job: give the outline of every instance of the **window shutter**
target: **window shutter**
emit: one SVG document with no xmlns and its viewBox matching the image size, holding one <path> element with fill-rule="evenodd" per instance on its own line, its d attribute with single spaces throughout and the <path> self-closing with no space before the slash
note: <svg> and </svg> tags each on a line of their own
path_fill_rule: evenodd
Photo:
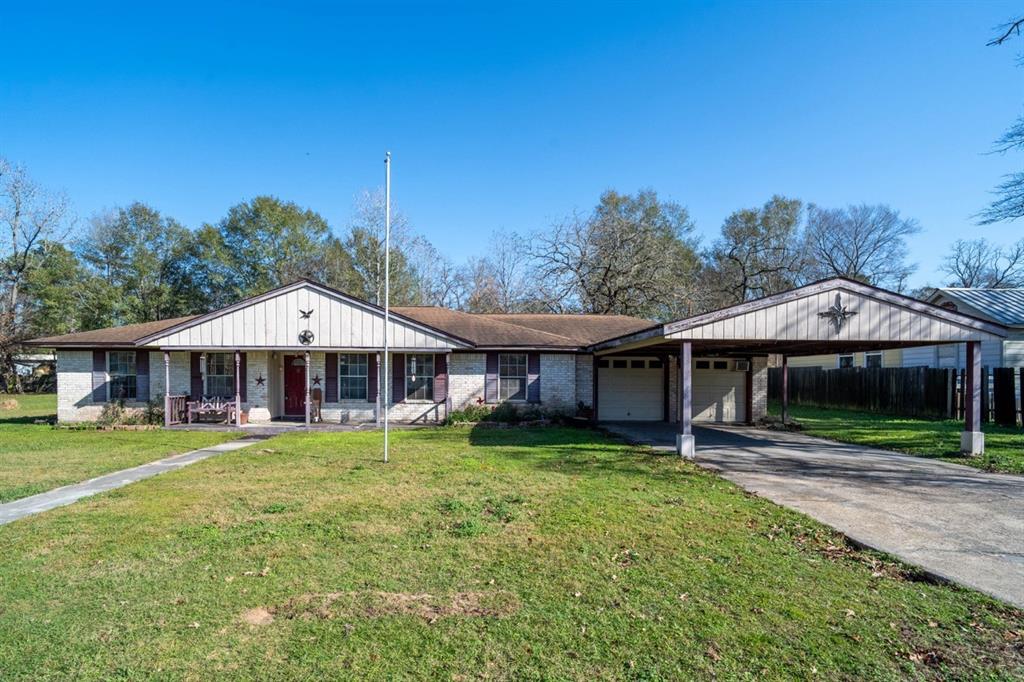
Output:
<svg viewBox="0 0 1024 682">
<path fill-rule="evenodd" d="M 392 403 L 404 402 L 405 398 L 405 354 L 393 354 Z"/>
<path fill-rule="evenodd" d="M 136 389 L 137 395 L 136 400 L 142 402 L 148 402 L 150 399 L 150 365 L 149 361 L 150 357 L 149 351 L 141 350 L 136 352 Z"/>
<path fill-rule="evenodd" d="M 106 369 L 107 353 L 102 350 L 93 350 L 92 375 L 92 403 L 103 403 L 107 402 Z"/>
<path fill-rule="evenodd" d="M 196 400 L 201 399 L 203 391 L 203 378 L 201 370 L 201 363 L 200 358 L 201 354 L 193 351 L 190 355 L 190 373 L 191 377 L 190 388 L 191 399 Z"/>
<path fill-rule="evenodd" d="M 367 391 L 367 402 L 376 403 L 378 392 L 378 354 L 372 353 L 367 356 L 367 380 L 368 384 Z"/>
<path fill-rule="evenodd" d="M 528 353 L 527 362 L 528 383 L 527 388 L 527 400 L 531 403 L 540 403 L 540 354 L 536 352 Z"/>
<path fill-rule="evenodd" d="M 435 370 L 434 383 L 434 401 L 437 403 L 444 403 L 447 399 L 447 387 L 448 379 L 447 354 L 435 354 L 434 366 Z"/>
<path fill-rule="evenodd" d="M 498 352 L 486 352 L 485 402 L 489 403 L 498 403 Z"/>
<path fill-rule="evenodd" d="M 247 355 L 245 352 L 241 352 L 239 362 L 239 382 L 240 398 L 241 402 L 247 402 Z"/>
<path fill-rule="evenodd" d="M 338 402 L 339 392 L 339 357 L 338 353 L 326 353 L 325 357 L 326 367 L 326 371 L 325 403 L 331 403 Z"/>
</svg>

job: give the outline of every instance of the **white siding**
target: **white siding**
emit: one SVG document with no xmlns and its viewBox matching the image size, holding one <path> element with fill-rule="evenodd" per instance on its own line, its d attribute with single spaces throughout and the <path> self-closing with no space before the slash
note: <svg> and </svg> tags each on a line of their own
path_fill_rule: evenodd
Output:
<svg viewBox="0 0 1024 682">
<path fill-rule="evenodd" d="M 314 340 L 307 348 L 358 349 L 383 347 L 384 314 L 377 309 L 362 306 L 310 286 L 306 286 L 257 301 L 152 341 L 150 345 L 170 347 L 209 348 L 302 348 L 298 335 L 307 329 L 314 334 Z M 390 342 L 393 348 L 441 350 L 458 345 L 441 335 L 393 317 L 389 326 Z M 308 319 L 301 318 L 300 310 L 313 312 Z"/>
</svg>

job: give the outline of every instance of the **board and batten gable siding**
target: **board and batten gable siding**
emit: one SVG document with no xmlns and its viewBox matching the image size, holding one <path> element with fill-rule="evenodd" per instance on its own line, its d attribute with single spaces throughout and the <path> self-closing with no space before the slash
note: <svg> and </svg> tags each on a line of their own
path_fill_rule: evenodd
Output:
<svg viewBox="0 0 1024 682">
<path fill-rule="evenodd" d="M 384 325 L 383 312 L 372 307 L 366 307 L 311 286 L 304 286 L 260 299 L 159 337 L 147 341 L 145 345 L 172 348 L 303 348 L 298 336 L 305 329 L 314 333 L 314 339 L 306 348 L 362 349 L 382 347 L 384 342 Z M 389 340 L 392 347 L 429 350 L 445 350 L 458 345 L 452 339 L 401 319 L 391 318 L 389 328 Z M 313 311 L 308 319 L 302 319 L 300 311 Z"/>
<path fill-rule="evenodd" d="M 794 340 L 912 342 L 969 340 L 992 336 L 987 333 L 931 314 L 869 296 L 841 287 L 837 287 L 786 301 L 694 325 L 684 325 L 682 329 L 665 334 L 668 338 L 694 340 Z M 833 306 L 837 292 L 844 307 L 855 314 L 849 317 L 837 331 L 830 319 L 818 316 Z"/>
</svg>

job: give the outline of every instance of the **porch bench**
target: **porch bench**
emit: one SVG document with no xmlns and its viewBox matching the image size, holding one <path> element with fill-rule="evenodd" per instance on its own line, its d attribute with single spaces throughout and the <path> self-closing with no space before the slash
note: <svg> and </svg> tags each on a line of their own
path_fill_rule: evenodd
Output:
<svg viewBox="0 0 1024 682">
<path fill-rule="evenodd" d="M 234 423 L 236 419 L 236 403 L 232 400 L 217 398 L 204 398 L 196 401 L 191 401 L 187 403 L 187 420 L 189 424 L 193 423 L 194 419 L 203 417 L 209 415 L 219 415 L 223 413 L 226 423 Z"/>
</svg>

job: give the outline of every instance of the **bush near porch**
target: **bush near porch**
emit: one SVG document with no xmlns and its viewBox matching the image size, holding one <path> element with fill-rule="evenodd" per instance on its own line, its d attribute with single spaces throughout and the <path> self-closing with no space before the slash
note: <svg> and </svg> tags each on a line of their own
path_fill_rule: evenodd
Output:
<svg viewBox="0 0 1024 682">
<path fill-rule="evenodd" d="M 124 431 L 108 432 L 59 429 L 46 424 L 35 424 L 35 420 L 54 420 L 56 413 L 56 396 L 52 394 L 34 395 L 0 395 L 0 401 L 17 401 L 17 407 L 0 410 L 0 504 L 86 479 L 228 440 L 238 436 L 227 433 L 211 433 L 148 431 Z"/>
<path fill-rule="evenodd" d="M 780 678 L 898 679 L 917 678 L 1018 678 L 1024 674 L 1024 613 L 967 590 L 920 581 L 914 571 L 874 553 L 855 551 L 822 525 L 751 495 L 690 463 L 615 442 L 588 430 L 437 428 L 395 432 L 389 465 L 380 463 L 380 433 L 290 434 L 1 528 L 0 597 L 0 667 L 6 679 L 95 678 L 607 679 Z"/>
<path fill-rule="evenodd" d="M 978 457 L 968 457 L 960 453 L 960 435 L 964 428 L 963 422 L 958 420 L 930 420 L 898 417 L 858 411 L 790 405 L 790 414 L 805 433 L 838 441 L 886 449 L 928 458 L 943 460 L 995 472 L 1024 474 L 1024 430 L 987 424 L 982 425 L 985 436 L 985 455 Z M 770 404 L 770 414 L 778 417 L 781 413 L 781 404 L 777 401 Z"/>
</svg>

